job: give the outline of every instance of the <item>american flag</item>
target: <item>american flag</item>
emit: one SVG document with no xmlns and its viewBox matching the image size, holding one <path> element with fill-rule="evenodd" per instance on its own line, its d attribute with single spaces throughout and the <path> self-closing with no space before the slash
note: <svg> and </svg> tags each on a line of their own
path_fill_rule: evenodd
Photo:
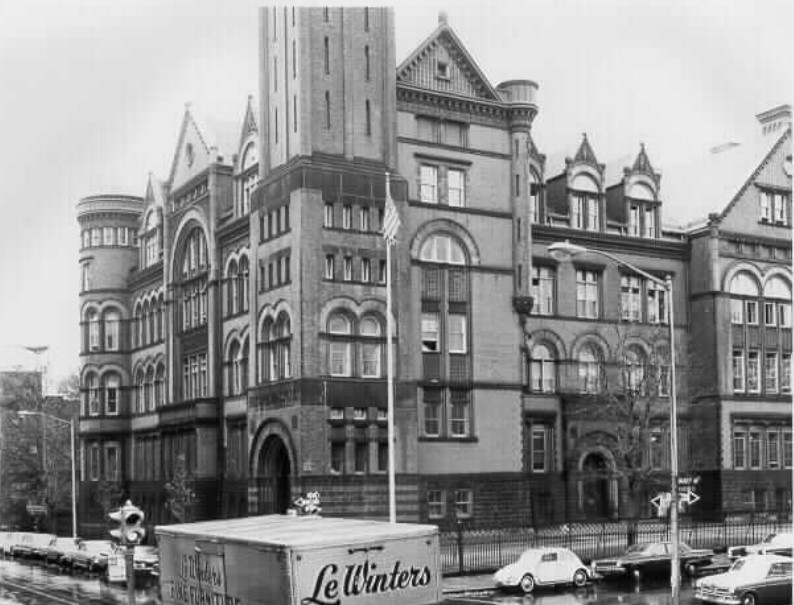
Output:
<svg viewBox="0 0 794 605">
<path fill-rule="evenodd" d="M 390 192 L 390 180 L 388 172 L 386 175 L 386 194 L 385 209 L 383 229 L 383 236 L 389 246 L 394 244 L 401 224 L 398 212 L 395 204 Z"/>
</svg>

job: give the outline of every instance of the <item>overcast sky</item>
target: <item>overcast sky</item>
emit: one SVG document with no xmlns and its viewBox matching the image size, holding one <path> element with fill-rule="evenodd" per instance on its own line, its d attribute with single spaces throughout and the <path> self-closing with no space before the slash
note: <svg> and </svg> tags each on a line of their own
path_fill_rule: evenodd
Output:
<svg viewBox="0 0 794 605">
<path fill-rule="evenodd" d="M 257 2 L 238 0 L 231 2 L 120 0 L 81 2 L 57 0 L 0 0 L 0 289 L 0 368 L 36 363 L 19 345 L 50 345 L 47 361 L 52 381 L 77 369 L 79 363 L 78 258 L 79 239 L 74 206 L 83 195 L 114 192 L 143 195 L 148 171 L 166 178 L 186 101 L 205 114 L 228 120 L 241 120 L 248 94 L 257 94 Z M 445 5 L 421 1 L 401 2 L 395 6 L 397 58 L 400 62 L 436 28 L 441 10 L 493 86 L 507 79 L 532 79 L 540 84 L 539 111 L 533 134 L 541 151 L 549 153 L 575 146 L 585 130 L 600 161 L 635 153 L 643 140 L 654 165 L 660 169 L 719 143 L 744 140 L 756 132 L 755 113 L 794 100 L 794 70 L 791 63 L 791 33 L 794 22 L 794 2 L 787 0 L 530 0 L 473 3 L 469 0 Z"/>
</svg>

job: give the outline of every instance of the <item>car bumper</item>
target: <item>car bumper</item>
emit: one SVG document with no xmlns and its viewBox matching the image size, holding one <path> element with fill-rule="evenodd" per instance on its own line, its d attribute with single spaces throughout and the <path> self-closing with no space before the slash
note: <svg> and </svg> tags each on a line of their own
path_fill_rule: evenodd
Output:
<svg viewBox="0 0 794 605">
<path fill-rule="evenodd" d="M 720 605 L 740 605 L 741 599 L 737 596 L 733 594 L 724 594 L 708 592 L 703 592 L 702 590 L 698 589 L 694 595 L 696 600 L 705 603 L 710 603 Z"/>
</svg>

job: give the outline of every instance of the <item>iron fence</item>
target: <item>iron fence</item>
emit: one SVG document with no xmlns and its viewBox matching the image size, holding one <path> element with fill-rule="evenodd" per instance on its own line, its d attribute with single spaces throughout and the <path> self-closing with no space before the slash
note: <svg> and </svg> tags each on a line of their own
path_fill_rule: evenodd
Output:
<svg viewBox="0 0 794 605">
<path fill-rule="evenodd" d="M 458 575 L 490 572 L 515 561 L 525 549 L 536 547 L 564 547 L 574 551 L 586 564 L 595 559 L 620 554 L 632 543 L 670 540 L 669 520 L 640 520 L 593 523 L 573 523 L 535 528 L 527 526 L 521 527 L 475 528 L 460 522 L 455 529 L 440 532 L 442 567 L 444 575 Z M 778 514 L 750 515 L 734 515 L 719 521 L 698 521 L 683 519 L 679 528 L 679 539 L 691 547 L 712 549 L 719 552 L 730 546 L 758 543 L 770 534 L 791 530 L 791 512 Z"/>
</svg>

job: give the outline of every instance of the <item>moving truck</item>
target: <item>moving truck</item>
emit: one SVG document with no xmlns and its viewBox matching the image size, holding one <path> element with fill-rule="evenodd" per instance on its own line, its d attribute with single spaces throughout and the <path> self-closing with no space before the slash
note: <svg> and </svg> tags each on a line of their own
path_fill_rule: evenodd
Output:
<svg viewBox="0 0 794 605">
<path fill-rule="evenodd" d="M 438 530 L 436 526 L 314 516 L 267 515 L 156 527 L 160 562 L 160 590 L 163 604 L 214 605 L 347 605 L 376 604 L 426 605 L 440 603 L 442 595 Z"/>
</svg>

